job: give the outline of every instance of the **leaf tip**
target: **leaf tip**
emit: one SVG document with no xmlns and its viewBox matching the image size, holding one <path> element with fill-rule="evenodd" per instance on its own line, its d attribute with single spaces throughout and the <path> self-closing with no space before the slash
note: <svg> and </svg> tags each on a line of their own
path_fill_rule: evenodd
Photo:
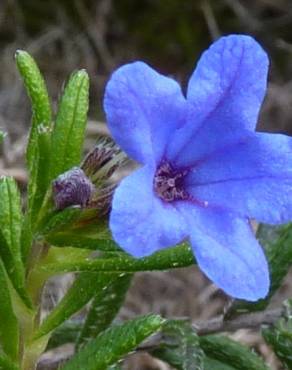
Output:
<svg viewBox="0 0 292 370">
<path fill-rule="evenodd" d="M 29 53 L 24 50 L 18 49 L 15 52 L 14 57 L 16 60 L 16 61 L 23 57 L 28 57 L 28 56 L 30 57 Z"/>
</svg>

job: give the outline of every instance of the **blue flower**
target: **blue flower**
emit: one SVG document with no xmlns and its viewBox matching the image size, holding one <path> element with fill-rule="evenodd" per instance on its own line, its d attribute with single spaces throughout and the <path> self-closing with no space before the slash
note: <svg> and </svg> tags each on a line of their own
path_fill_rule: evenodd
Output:
<svg viewBox="0 0 292 370">
<path fill-rule="evenodd" d="M 267 55 L 252 37 L 241 35 L 232 35 L 218 40 L 203 54 L 188 84 L 185 98 L 180 87 L 174 80 L 161 75 L 142 62 L 137 62 L 123 66 L 114 73 L 106 88 L 104 105 L 110 130 L 115 140 L 130 157 L 140 163 L 142 167 L 123 180 L 115 192 L 110 219 L 110 226 L 114 240 L 126 251 L 136 257 L 146 256 L 189 238 L 197 261 L 203 272 L 230 296 L 253 301 L 266 296 L 269 289 L 269 273 L 265 256 L 252 231 L 249 220 L 253 218 L 266 223 L 283 223 L 292 219 L 292 143 L 289 137 L 279 134 L 257 133 L 255 128 L 259 112 L 266 90 L 268 63 Z"/>
</svg>

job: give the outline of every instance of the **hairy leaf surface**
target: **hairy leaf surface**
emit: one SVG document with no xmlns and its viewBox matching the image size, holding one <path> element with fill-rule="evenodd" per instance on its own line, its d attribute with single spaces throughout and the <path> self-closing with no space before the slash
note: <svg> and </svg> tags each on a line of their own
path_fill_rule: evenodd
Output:
<svg viewBox="0 0 292 370">
<path fill-rule="evenodd" d="M 155 253 L 148 257 L 137 259 L 129 256 L 124 253 L 116 253 L 114 258 L 100 258 L 94 259 L 62 261 L 58 262 L 58 261 L 53 262 L 49 259 L 44 261 L 43 265 L 40 268 L 42 272 L 51 275 L 69 272 L 79 272 L 83 271 L 92 272 L 133 272 L 140 271 L 163 270 L 189 266 L 194 264 L 195 260 L 191 248 L 186 244 L 182 244 L 175 247 L 169 248 Z"/>
<path fill-rule="evenodd" d="M 10 294 L 8 282 L 8 277 L 6 273 L 5 268 L 2 261 L 0 259 L 0 295 L 1 299 L 0 310 L 0 340 L 1 346 L 4 352 L 13 360 L 17 360 L 18 353 L 19 331 L 18 322 L 13 309 Z"/>
<path fill-rule="evenodd" d="M 25 285 L 24 280 L 25 276 L 24 267 L 22 259 L 22 253 L 20 240 L 23 218 L 21 210 L 21 201 L 20 194 L 14 179 L 9 177 L 2 177 L 0 180 L 0 253 L 8 273 L 15 288 L 20 295 L 30 307 L 30 303 L 24 285 Z"/>
<path fill-rule="evenodd" d="M 51 147 L 52 153 L 51 179 L 55 179 L 59 175 L 64 172 L 79 164 L 81 159 L 81 154 L 84 138 L 85 128 L 87 120 L 89 84 L 89 79 L 85 70 L 81 70 L 72 74 L 66 86 L 60 101 L 55 126 L 52 133 L 52 143 Z"/>
<path fill-rule="evenodd" d="M 263 328 L 262 333 L 265 340 L 273 349 L 277 356 L 288 369 L 292 369 L 292 300 L 285 302 L 286 308 L 286 312 L 285 317 L 281 318 L 276 324 L 270 327 Z"/>
<path fill-rule="evenodd" d="M 163 319 L 156 315 L 149 315 L 136 318 L 125 323 L 111 327 L 92 340 L 75 355 L 63 368 L 65 370 L 78 370 L 82 369 L 87 370 L 104 370 L 109 366 L 117 363 L 117 361 L 133 350 L 145 339 L 152 334 L 158 331 L 163 323 Z"/>
<path fill-rule="evenodd" d="M 200 345 L 206 355 L 211 358 L 226 364 L 233 367 L 238 370 L 268 370 L 269 368 L 260 357 L 253 352 L 247 347 L 231 339 L 226 336 L 220 335 L 209 335 L 200 337 Z"/>
<path fill-rule="evenodd" d="M 77 339 L 76 344 L 77 349 L 95 337 L 109 326 L 117 314 L 123 303 L 132 278 L 132 274 L 124 274 L 112 275 L 99 273 L 99 288 L 96 292 L 88 313 L 83 327 Z"/>
<path fill-rule="evenodd" d="M 152 354 L 162 360 L 179 370 L 204 370 L 203 366 L 204 354 L 200 346 L 199 338 L 194 330 L 188 322 L 180 320 L 169 320 L 163 325 L 162 332 L 162 340 L 160 346 L 153 351 Z"/>
</svg>

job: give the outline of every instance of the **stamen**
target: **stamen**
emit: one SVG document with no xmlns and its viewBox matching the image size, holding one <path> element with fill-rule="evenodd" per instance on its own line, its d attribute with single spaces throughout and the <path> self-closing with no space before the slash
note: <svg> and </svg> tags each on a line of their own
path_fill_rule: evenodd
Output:
<svg viewBox="0 0 292 370">
<path fill-rule="evenodd" d="M 158 196 L 162 199 L 167 202 L 171 202 L 177 200 L 181 200 L 188 199 L 189 195 L 184 188 L 184 178 L 188 172 L 187 170 L 180 170 L 174 169 L 172 165 L 168 162 L 163 162 L 158 168 L 155 174 L 154 179 L 154 190 Z"/>
</svg>

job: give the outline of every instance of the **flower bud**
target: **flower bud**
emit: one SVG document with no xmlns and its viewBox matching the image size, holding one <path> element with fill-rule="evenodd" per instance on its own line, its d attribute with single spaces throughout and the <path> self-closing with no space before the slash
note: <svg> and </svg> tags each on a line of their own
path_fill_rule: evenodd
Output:
<svg viewBox="0 0 292 370">
<path fill-rule="evenodd" d="M 77 167 L 73 167 L 72 169 L 60 175 L 53 183 L 53 197 L 56 209 L 61 210 L 67 207 L 75 205 L 79 206 L 84 207 L 88 204 L 92 195 L 94 191 L 94 187 L 90 180 L 86 176 L 83 170 Z"/>
</svg>

